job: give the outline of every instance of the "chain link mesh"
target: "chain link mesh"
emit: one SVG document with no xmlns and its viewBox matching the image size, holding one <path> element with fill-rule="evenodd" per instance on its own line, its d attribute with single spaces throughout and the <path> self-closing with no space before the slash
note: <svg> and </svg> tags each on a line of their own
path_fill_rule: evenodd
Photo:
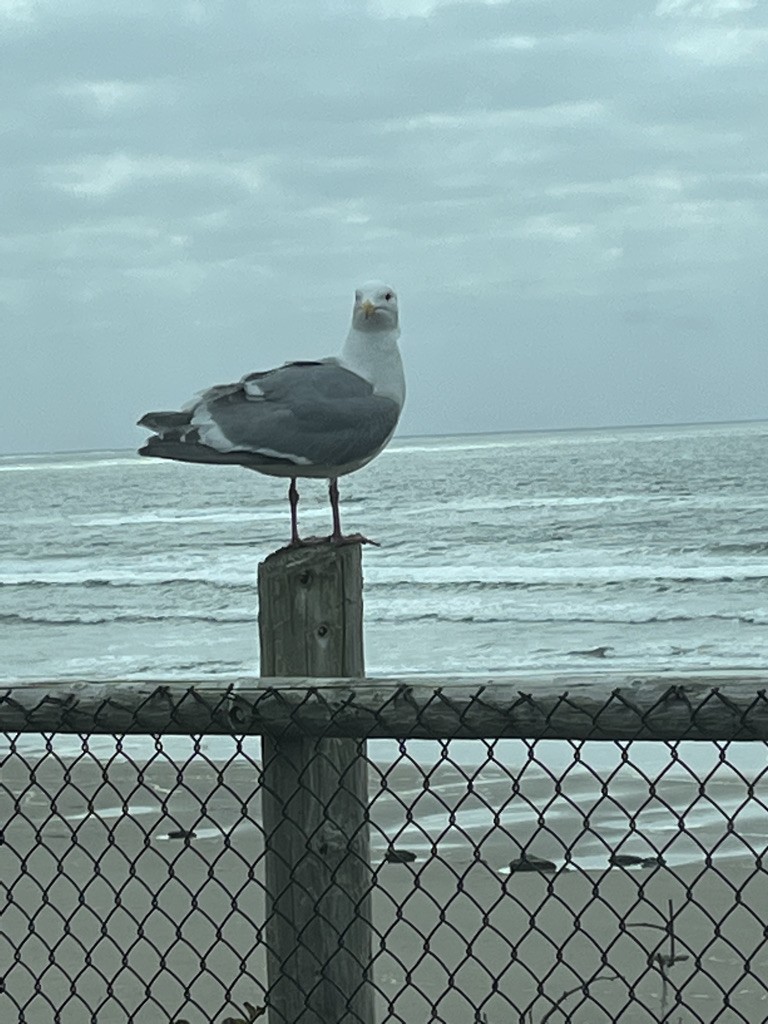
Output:
<svg viewBox="0 0 768 1024">
<path fill-rule="evenodd" d="M 320 935 L 340 896 L 352 897 L 343 871 L 333 869 L 321 900 L 310 890 L 314 870 L 333 860 L 334 842 L 363 863 L 366 894 L 356 913 L 370 922 L 373 949 L 349 948 L 373 988 L 375 1022 L 466 1024 L 648 1022 L 762 1022 L 768 1020 L 768 770 L 765 741 L 477 739 L 353 739 L 349 772 L 361 758 L 367 764 L 368 790 L 354 835 L 334 799 L 325 800 L 299 866 L 288 858 L 291 891 L 267 893 L 266 850 L 280 860 L 279 836 L 267 834 L 261 802 L 266 786 L 292 821 L 292 797 L 284 798 L 284 781 L 263 762 L 258 736 L 42 734 L 33 730 L 5 732 L 0 749 L 0 1020 L 25 1024 L 195 1024 L 267 1020 L 269 914 L 288 915 L 307 898 L 319 932 L 297 936 L 311 955 L 322 956 Z M 306 739 L 295 787 L 310 795 L 329 750 L 315 728 Z M 301 716 L 292 715 L 284 736 L 301 737 Z M 367 1024 L 350 1003 L 348 1020 Z M 312 980 L 306 979 L 306 1004 L 312 1006 Z"/>
</svg>

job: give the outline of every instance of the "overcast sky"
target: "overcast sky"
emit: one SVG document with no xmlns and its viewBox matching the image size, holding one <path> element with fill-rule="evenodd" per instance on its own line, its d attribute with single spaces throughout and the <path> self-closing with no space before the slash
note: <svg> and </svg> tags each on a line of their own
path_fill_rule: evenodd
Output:
<svg viewBox="0 0 768 1024">
<path fill-rule="evenodd" d="M 344 339 L 356 284 L 383 276 L 399 292 L 409 396 L 400 433 L 440 433 L 768 417 L 768 130 L 768 5 L 752 0 L 520 0 L 493 3 L 432 0 L 0 0 L 0 291 L 2 451 L 131 447 L 144 436 L 133 423 L 147 409 L 176 407 L 198 390 L 289 359 L 330 355 Z"/>
</svg>

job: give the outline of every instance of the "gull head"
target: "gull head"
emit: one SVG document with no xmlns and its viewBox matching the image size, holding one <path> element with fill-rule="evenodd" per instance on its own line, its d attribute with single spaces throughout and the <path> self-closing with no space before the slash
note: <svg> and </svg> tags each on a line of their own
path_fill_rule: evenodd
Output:
<svg viewBox="0 0 768 1024">
<path fill-rule="evenodd" d="M 353 326 L 356 330 L 367 332 L 390 331 L 397 329 L 398 325 L 398 313 L 397 296 L 394 289 L 379 281 L 371 281 L 356 289 L 353 313 Z"/>
</svg>

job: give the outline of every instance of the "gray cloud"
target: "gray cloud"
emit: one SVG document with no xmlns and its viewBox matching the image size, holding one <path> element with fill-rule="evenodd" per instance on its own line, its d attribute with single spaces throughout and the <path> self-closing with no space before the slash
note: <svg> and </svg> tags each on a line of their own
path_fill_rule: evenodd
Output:
<svg viewBox="0 0 768 1024">
<path fill-rule="evenodd" d="M 345 329 L 354 285 L 372 275 L 388 277 L 400 291 L 410 395 L 402 429 L 413 432 L 517 429 L 614 423 L 764 417 L 766 307 L 768 28 L 764 6 L 748 0 L 567 0 L 479 3 L 408 0 L 184 3 L 0 0 L 0 116 L 3 126 L 0 312 L 4 341 L 4 451 L 130 446 L 140 434 L 131 425 L 146 407 L 180 402 L 204 385 L 291 358 L 334 351 Z"/>
</svg>

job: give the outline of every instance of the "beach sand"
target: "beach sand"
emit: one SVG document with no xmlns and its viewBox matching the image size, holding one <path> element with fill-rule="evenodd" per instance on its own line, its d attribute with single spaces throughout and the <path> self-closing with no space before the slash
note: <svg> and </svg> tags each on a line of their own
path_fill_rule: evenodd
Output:
<svg viewBox="0 0 768 1024">
<path fill-rule="evenodd" d="M 605 781 L 584 770 L 569 772 L 558 785 L 536 765 L 519 772 L 493 761 L 482 770 L 401 762 L 371 770 L 375 984 L 378 1022 L 469 1024 L 572 1022 L 762 1022 L 768 1020 L 768 877 L 755 857 L 766 849 L 768 806 L 748 797 L 746 784 L 730 777 L 704 788 L 684 774 L 669 777 L 666 788 L 655 797 L 637 772 Z M 0 927 L 0 1021 L 33 1024 L 220 1022 L 246 1000 L 259 1007 L 264 997 L 263 839 L 259 825 L 258 767 L 241 757 L 225 763 L 197 759 L 180 766 L 164 755 L 139 767 L 122 756 L 68 758 L 11 755 L 5 759 L 0 783 L 2 923 Z M 608 866 L 609 853 L 617 849 L 648 856 L 663 847 L 665 863 L 634 870 Z M 687 957 L 668 967 L 668 985 L 650 957 L 672 952 L 663 926 L 670 899 L 675 917 L 676 955 Z M 557 864 L 553 875 L 508 870 L 523 849 Z M 411 864 L 384 863 L 389 843 L 417 855 Z M 195 839 L 168 838 L 178 831 L 194 830 Z"/>
</svg>

